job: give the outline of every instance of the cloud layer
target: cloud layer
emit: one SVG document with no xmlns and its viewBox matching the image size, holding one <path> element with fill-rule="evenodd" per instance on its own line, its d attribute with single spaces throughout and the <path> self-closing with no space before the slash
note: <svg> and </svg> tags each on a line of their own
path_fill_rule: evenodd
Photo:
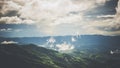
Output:
<svg viewBox="0 0 120 68">
<path fill-rule="evenodd" d="M 11 41 L 5 41 L 1 42 L 1 44 L 17 44 L 19 42 Z"/>
<path fill-rule="evenodd" d="M 65 52 L 70 51 L 74 49 L 74 46 L 69 44 L 64 43 L 62 44 L 57 44 L 56 47 L 58 48 L 58 52 L 59 51 L 62 52 L 60 51 Z"/>
<path fill-rule="evenodd" d="M 113 1 L 111 0 L 2 0 L 1 2 L 0 0 L 1 5 L 0 6 L 0 12 L 1 16 L 0 21 L 1 24 L 36 24 L 36 27 L 37 25 L 39 31 L 45 35 L 73 35 L 78 32 L 80 34 L 94 34 L 111 35 L 119 35 L 120 33 L 120 28 L 119 24 L 120 18 L 120 0 L 118 3 L 118 8 L 116 5 L 116 9 L 117 13 L 114 15 L 111 14 L 107 15 L 102 15 L 98 16 L 94 19 L 91 19 L 92 17 L 88 15 L 85 15 L 85 13 L 90 11 L 91 10 L 95 8 L 97 8 L 104 5 L 108 2 Z M 92 10 L 95 12 L 97 12 L 97 10 Z M 103 9 L 102 11 L 104 11 Z M 101 20 L 98 20 L 99 19 Z"/>
</svg>

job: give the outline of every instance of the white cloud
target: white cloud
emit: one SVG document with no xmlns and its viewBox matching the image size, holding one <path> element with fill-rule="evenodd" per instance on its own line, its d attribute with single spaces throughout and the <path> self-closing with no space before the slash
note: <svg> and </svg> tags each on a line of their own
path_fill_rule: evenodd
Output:
<svg viewBox="0 0 120 68">
<path fill-rule="evenodd" d="M 22 22 L 22 20 L 16 16 L 12 16 L 14 17 L 1 17 L 0 19 L 1 23 L 4 22 L 7 24 L 18 24 Z"/>
<path fill-rule="evenodd" d="M 114 15 L 99 15 L 101 16 L 97 16 L 97 18 L 107 18 L 111 17 L 114 18 L 116 16 Z"/>
<path fill-rule="evenodd" d="M 5 14 L 9 12 L 10 11 L 14 11 L 12 10 L 17 11 L 19 10 L 21 6 L 16 3 L 14 3 L 14 2 L 10 0 L 9 1 L 7 0 L 2 1 L 5 3 L 2 7 L 1 12 L 3 14 Z"/>
<path fill-rule="evenodd" d="M 18 29 L 8 28 L 2 28 L 1 27 L 0 32 L 17 32 L 24 31 L 22 29 Z"/>
<path fill-rule="evenodd" d="M 70 44 L 68 44 L 65 42 L 60 44 L 56 43 L 58 44 L 54 43 L 57 42 L 55 39 L 56 38 L 50 37 L 47 41 L 45 45 L 47 45 L 44 47 L 48 48 L 58 51 L 63 52 L 67 52 L 65 53 L 70 52 L 74 49 L 74 46 Z"/>
<path fill-rule="evenodd" d="M 118 24 L 120 21 L 120 0 L 119 0 L 118 5 L 118 7 L 116 9 L 117 13 L 116 14 L 115 20 Z"/>
<path fill-rule="evenodd" d="M 76 40 L 73 36 L 71 39 L 72 42 L 75 42 Z"/>
<path fill-rule="evenodd" d="M 11 41 L 5 41 L 1 42 L 1 44 L 17 44 L 19 42 Z"/>
<path fill-rule="evenodd" d="M 12 10 L 16 10 L 20 16 L 21 17 L 16 16 L 8 17 L 2 17 L 1 16 L 0 21 L 5 21 L 7 25 L 8 24 L 25 24 L 23 23 L 30 24 L 36 24 L 39 30 L 45 35 L 66 35 L 71 34 L 69 35 L 74 35 L 75 32 L 79 32 L 81 34 L 96 34 L 109 35 L 113 35 L 120 34 L 119 31 L 112 31 L 110 32 L 106 31 L 106 29 L 109 30 L 111 30 L 111 28 L 119 29 L 120 13 L 120 1 L 119 1 L 116 15 L 110 15 L 98 16 L 98 18 L 104 18 L 111 17 L 115 17 L 114 19 L 100 20 L 96 21 L 98 20 L 91 21 L 85 18 L 84 17 L 84 12 L 88 11 L 98 6 L 103 5 L 104 5 L 106 1 L 110 1 L 108 0 L 11 0 L 6 2 L 8 3 L 2 7 L 5 9 L 2 9 L 2 14 L 4 14 Z M 96 29 L 99 27 L 105 27 L 105 30 L 103 29 L 104 30 Z M 22 18 L 26 20 L 24 20 L 20 19 Z"/>
<path fill-rule="evenodd" d="M 10 17 L 1 17 L 0 19 L 0 23 L 13 24 L 31 24 L 36 23 L 34 21 L 30 20 L 23 20 L 21 19 L 17 16 L 14 16 Z"/>
<path fill-rule="evenodd" d="M 58 21 L 59 18 L 63 18 L 64 19 L 63 17 L 67 17 L 65 16 L 71 12 L 77 12 L 86 11 L 95 7 L 96 7 L 96 3 L 100 4 L 103 3 L 101 4 L 105 3 L 106 0 L 83 0 L 85 1 L 79 0 L 74 0 L 76 1 L 72 0 L 63 0 L 65 1 L 61 0 L 48 0 L 50 1 L 46 0 L 41 1 L 43 0 L 30 0 L 30 1 L 28 0 L 26 4 L 25 3 L 23 7 L 22 5 L 22 7 L 19 11 L 20 16 L 24 18 L 35 20 L 36 20 L 40 23 L 43 22 L 47 24 L 52 23 L 55 21 Z M 78 2 L 77 4 L 75 3 Z M 85 4 L 86 3 L 88 4 Z"/>
<path fill-rule="evenodd" d="M 3 29 L 0 29 L 1 32 L 5 32 L 8 31 L 6 32 L 13 30 L 10 28 L 5 29 L 7 28 L 1 28 Z"/>
<path fill-rule="evenodd" d="M 52 44 L 56 42 L 56 40 L 52 37 L 50 37 L 47 41 L 47 43 L 51 43 Z"/>
<path fill-rule="evenodd" d="M 10 11 L 11 10 L 15 10 L 19 12 L 20 17 L 27 19 L 31 19 L 36 21 L 40 23 L 43 22 L 47 24 L 52 23 L 55 21 L 56 21 L 60 18 L 65 17 L 67 17 L 65 16 L 71 12 L 80 12 L 86 10 L 86 11 L 95 7 L 96 7 L 96 3 L 100 4 L 105 2 L 107 0 L 83 0 L 85 1 L 79 0 L 63 0 L 65 1 L 61 0 L 10 0 L 8 1 L 4 1 L 8 4 L 5 4 L 2 8 L 2 14 L 4 14 Z M 88 4 L 85 4 L 86 3 Z"/>
<path fill-rule="evenodd" d="M 101 4 L 103 4 L 107 1 L 111 1 L 109 0 L 96 0 L 96 3 Z"/>
<path fill-rule="evenodd" d="M 56 46 L 58 49 L 58 51 L 66 51 L 73 50 L 75 48 L 73 47 L 75 46 L 71 45 L 65 43 L 61 43 L 63 44 L 57 44 Z"/>
</svg>

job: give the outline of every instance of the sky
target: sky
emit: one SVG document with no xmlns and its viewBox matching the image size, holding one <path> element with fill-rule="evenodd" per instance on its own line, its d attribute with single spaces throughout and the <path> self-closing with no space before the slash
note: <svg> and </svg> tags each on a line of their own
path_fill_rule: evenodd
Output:
<svg viewBox="0 0 120 68">
<path fill-rule="evenodd" d="M 55 36 L 74 35 L 78 34 L 83 35 L 99 35 L 116 36 L 120 35 L 120 1 L 118 0 L 0 0 L 0 36 L 3 37 L 30 37 L 49 36 Z"/>
</svg>

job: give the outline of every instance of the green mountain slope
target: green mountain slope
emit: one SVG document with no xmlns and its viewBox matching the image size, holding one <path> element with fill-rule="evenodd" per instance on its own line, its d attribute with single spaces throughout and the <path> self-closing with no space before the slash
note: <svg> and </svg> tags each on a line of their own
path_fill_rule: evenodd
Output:
<svg viewBox="0 0 120 68">
<path fill-rule="evenodd" d="M 8 44 L 10 45 L 0 45 L 0 67 L 5 68 L 10 68 L 8 67 L 13 68 L 69 68 L 80 67 L 84 68 L 86 65 L 83 61 L 83 60 L 79 58 L 75 58 L 71 56 L 66 54 L 62 54 L 56 51 L 51 50 L 43 48 L 44 47 L 39 47 L 35 45 L 29 44 L 31 45 L 23 45 L 25 46 L 13 44 Z"/>
<path fill-rule="evenodd" d="M 82 53 L 77 53 L 77 56 L 72 54 L 68 54 L 60 53 L 59 52 L 48 49 L 41 47 L 31 44 L 27 45 L 10 44 L 0 44 L 0 68 L 119 68 L 120 64 L 120 60 L 111 59 L 103 62 L 99 62 L 98 60 L 91 58 L 86 58 L 81 56 Z M 89 57 L 89 54 L 88 55 Z"/>
</svg>

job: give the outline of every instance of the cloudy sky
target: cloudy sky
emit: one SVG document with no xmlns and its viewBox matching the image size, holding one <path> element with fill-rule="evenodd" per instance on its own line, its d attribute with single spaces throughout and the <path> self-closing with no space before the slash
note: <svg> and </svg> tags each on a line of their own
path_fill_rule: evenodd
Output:
<svg viewBox="0 0 120 68">
<path fill-rule="evenodd" d="M 77 34 L 86 35 L 96 35 L 94 34 L 101 35 L 106 35 L 113 36 L 120 35 L 120 1 L 118 0 L 0 0 L 0 36 L 9 37 L 30 37 L 45 36 L 49 36 L 68 35 L 73 35 Z"/>
</svg>

